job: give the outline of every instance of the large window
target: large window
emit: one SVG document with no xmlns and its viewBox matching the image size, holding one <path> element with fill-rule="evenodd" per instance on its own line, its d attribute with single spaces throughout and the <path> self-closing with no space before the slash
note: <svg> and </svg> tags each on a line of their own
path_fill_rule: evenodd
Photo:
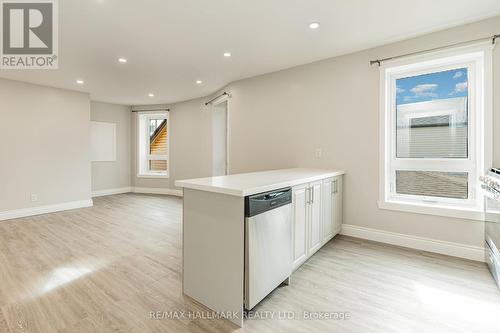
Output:
<svg viewBox="0 0 500 333">
<path fill-rule="evenodd" d="M 443 215 L 451 209 L 474 212 L 481 210 L 482 201 L 478 189 L 478 179 L 489 165 L 488 142 L 491 138 L 486 122 L 488 104 L 485 98 L 487 91 L 487 71 L 491 71 L 486 58 L 489 51 L 483 47 L 473 49 L 449 51 L 445 53 L 431 55 L 383 67 L 381 75 L 382 84 L 381 173 L 381 194 L 380 207 L 385 208 L 393 208 Z M 413 208 L 405 209 L 404 206 L 413 206 Z"/>
<path fill-rule="evenodd" d="M 138 115 L 138 168 L 139 172 L 138 176 L 147 177 L 168 177 L 168 172 L 169 124 L 168 112 L 156 113 L 145 112 Z"/>
</svg>

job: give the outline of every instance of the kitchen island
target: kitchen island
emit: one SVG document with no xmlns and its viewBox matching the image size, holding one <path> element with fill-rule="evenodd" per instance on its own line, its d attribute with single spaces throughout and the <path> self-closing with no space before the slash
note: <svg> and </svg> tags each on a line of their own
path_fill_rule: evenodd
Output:
<svg viewBox="0 0 500 333">
<path fill-rule="evenodd" d="M 338 170 L 325 170 L 296 168 L 176 181 L 175 186 L 183 188 L 183 293 L 196 300 L 239 326 L 243 326 L 245 263 L 245 197 L 274 190 L 291 187 L 293 191 L 292 215 L 293 261 L 291 269 L 295 269 L 336 234 L 340 231 L 342 208 L 342 176 L 345 172 Z"/>
</svg>

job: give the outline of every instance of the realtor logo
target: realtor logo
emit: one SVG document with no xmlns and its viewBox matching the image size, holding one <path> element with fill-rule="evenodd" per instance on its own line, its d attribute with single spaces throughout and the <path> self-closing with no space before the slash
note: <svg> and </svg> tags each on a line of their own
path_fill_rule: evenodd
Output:
<svg viewBox="0 0 500 333">
<path fill-rule="evenodd" d="M 58 52 L 57 15 L 57 0 L 0 0 L 1 8 L 1 28 L 2 26 L 0 55 L 1 57 L 0 68 L 5 69 L 57 69 L 58 63 L 57 50 Z"/>
</svg>

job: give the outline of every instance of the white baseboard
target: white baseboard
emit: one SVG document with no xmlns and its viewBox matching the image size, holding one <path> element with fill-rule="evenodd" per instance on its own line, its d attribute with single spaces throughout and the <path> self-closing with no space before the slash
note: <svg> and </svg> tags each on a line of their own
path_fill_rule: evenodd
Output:
<svg viewBox="0 0 500 333">
<path fill-rule="evenodd" d="M 92 197 L 96 197 L 112 195 L 119 194 L 128 193 L 133 192 L 133 187 L 121 187 L 123 188 L 118 188 L 102 190 L 94 191 L 92 193 Z"/>
<path fill-rule="evenodd" d="M 76 201 L 58 204 L 34 207 L 13 210 L 5 211 L 0 211 L 0 221 L 45 214 L 74 209 L 89 207 L 93 206 L 93 201 L 90 199 L 86 200 Z M 115 189 L 101 190 L 92 192 L 92 197 L 129 193 L 157 194 L 177 196 L 182 197 L 183 195 L 183 191 L 174 189 L 164 188 L 154 188 L 132 187 L 124 187 Z"/>
<path fill-rule="evenodd" d="M 87 200 L 76 201 L 58 204 L 26 208 L 13 210 L 5 211 L 0 212 L 0 221 L 25 217 L 50 213 L 81 208 L 89 207 L 93 206 L 93 201 L 91 199 Z"/>
<path fill-rule="evenodd" d="M 159 194 L 177 196 L 182 197 L 183 195 L 183 191 L 181 190 L 166 188 L 151 188 L 139 187 L 135 187 L 134 189 L 134 193 L 149 194 Z"/>
<path fill-rule="evenodd" d="M 401 246 L 409 248 L 431 252 L 483 262 L 485 261 L 485 253 L 483 247 L 467 245 L 463 244 L 438 240 L 415 236 L 402 234 L 386 231 L 346 224 L 343 224 L 341 234 L 354 237 L 395 245 Z"/>
<path fill-rule="evenodd" d="M 112 195 L 127 193 L 154 194 L 169 195 L 183 197 L 183 191 L 174 189 L 166 188 L 157 188 L 135 187 L 122 187 L 124 188 L 119 188 L 103 190 L 96 191 L 92 192 L 92 197 L 96 197 Z"/>
</svg>

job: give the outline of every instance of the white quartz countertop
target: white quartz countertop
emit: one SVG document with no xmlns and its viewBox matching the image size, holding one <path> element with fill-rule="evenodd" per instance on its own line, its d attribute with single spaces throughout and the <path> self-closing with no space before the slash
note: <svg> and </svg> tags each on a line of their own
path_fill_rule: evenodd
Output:
<svg viewBox="0 0 500 333">
<path fill-rule="evenodd" d="M 179 187 L 217 193 L 243 197 L 277 189 L 298 185 L 336 176 L 342 175 L 346 172 L 339 170 L 329 170 L 298 168 L 286 169 L 247 173 L 213 177 L 201 178 L 175 181 L 175 186 Z"/>
</svg>

